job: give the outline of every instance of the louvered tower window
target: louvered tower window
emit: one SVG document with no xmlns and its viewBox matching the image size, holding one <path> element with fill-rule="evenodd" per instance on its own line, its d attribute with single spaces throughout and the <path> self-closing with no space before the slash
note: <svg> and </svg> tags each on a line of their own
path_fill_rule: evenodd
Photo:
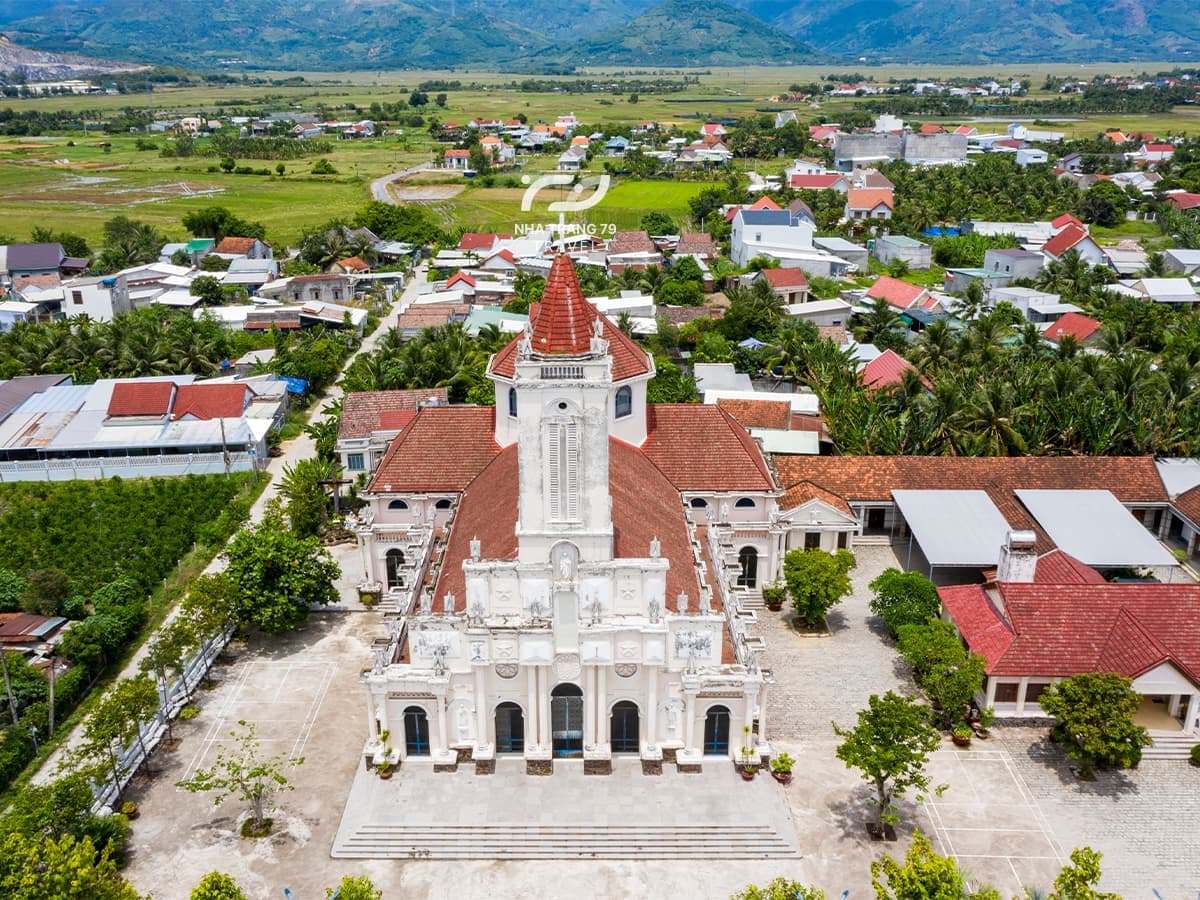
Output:
<svg viewBox="0 0 1200 900">
<path fill-rule="evenodd" d="M 576 521 L 578 517 L 579 469 L 578 423 L 569 421 L 550 421 L 547 426 L 546 463 L 550 504 L 550 520 L 560 522 Z"/>
</svg>

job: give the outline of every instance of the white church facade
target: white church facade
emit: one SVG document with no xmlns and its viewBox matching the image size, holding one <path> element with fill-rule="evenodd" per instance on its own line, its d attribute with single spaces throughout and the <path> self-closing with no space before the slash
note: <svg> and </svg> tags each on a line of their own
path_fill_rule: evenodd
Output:
<svg viewBox="0 0 1200 900">
<path fill-rule="evenodd" d="M 532 309 L 529 329 L 492 358 L 487 373 L 495 385 L 496 407 L 424 407 L 388 451 L 364 494 L 368 505 L 357 522 L 364 590 L 380 593 L 389 631 L 375 642 L 373 665 L 361 678 L 367 695 L 366 763 L 423 764 L 446 770 L 471 763 L 479 773 L 493 772 L 497 756 L 522 757 L 530 774 L 550 774 L 556 761 L 581 760 L 587 774 L 610 773 L 614 756 L 638 758 L 645 773 L 659 773 L 664 761 L 687 771 L 715 762 L 768 755 L 767 676 L 757 665 L 763 643 L 751 631 L 757 615 L 746 604 L 778 572 L 789 526 L 778 509 L 779 488 L 757 445 L 729 414 L 714 405 L 646 403 L 654 360 L 585 301 L 569 257 L 557 257 L 541 302 Z"/>
</svg>

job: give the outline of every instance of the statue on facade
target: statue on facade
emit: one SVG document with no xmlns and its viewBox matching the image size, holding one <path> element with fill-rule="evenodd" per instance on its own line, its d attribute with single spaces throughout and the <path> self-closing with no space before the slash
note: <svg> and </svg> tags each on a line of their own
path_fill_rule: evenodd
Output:
<svg viewBox="0 0 1200 900">
<path fill-rule="evenodd" d="M 432 614 L 433 598 L 431 591 L 427 591 L 422 594 L 420 602 L 421 615 L 427 616 Z"/>
<path fill-rule="evenodd" d="M 382 648 L 373 648 L 372 653 L 372 674 L 377 675 L 383 674 L 386 664 L 386 651 Z"/>
<path fill-rule="evenodd" d="M 750 675 L 756 675 L 759 673 L 758 658 L 758 654 L 756 650 L 752 649 L 747 649 L 747 670 Z"/>
<path fill-rule="evenodd" d="M 685 593 L 680 593 L 677 598 L 677 613 L 681 615 L 686 615 L 689 611 L 689 596 Z"/>
<path fill-rule="evenodd" d="M 730 521 L 730 507 L 728 501 L 720 503 L 720 510 L 721 522 L 726 523 Z"/>
<path fill-rule="evenodd" d="M 481 554 L 481 543 L 477 538 L 473 538 L 470 543 L 470 553 L 472 561 L 479 561 Z"/>
<path fill-rule="evenodd" d="M 572 561 L 569 553 L 565 549 L 560 556 L 558 569 L 559 579 L 562 581 L 570 581 L 572 576 Z"/>
<path fill-rule="evenodd" d="M 658 559 L 661 554 L 661 545 L 659 540 L 656 535 L 651 541 L 649 551 L 650 558 Z"/>
<path fill-rule="evenodd" d="M 470 623 L 474 626 L 482 626 L 484 615 L 484 605 L 482 601 L 478 600 L 471 605 L 469 613 Z"/>
<path fill-rule="evenodd" d="M 447 649 L 445 645 L 438 645 L 434 650 L 434 675 L 439 677 L 445 675 L 445 658 L 447 653 Z"/>
<path fill-rule="evenodd" d="M 702 588 L 700 593 L 699 608 L 700 615 L 708 615 L 712 613 L 711 602 L 711 596 L 710 592 Z"/>
<path fill-rule="evenodd" d="M 673 738 L 677 738 L 680 732 L 681 716 L 681 704 L 677 701 L 671 701 L 666 704 L 665 710 L 666 712 L 666 728 L 669 735 Z"/>
<path fill-rule="evenodd" d="M 518 357 L 523 360 L 529 359 L 532 353 L 532 335 L 528 325 L 521 337 L 518 347 Z"/>
<path fill-rule="evenodd" d="M 656 597 L 651 597 L 648 603 L 648 613 L 650 624 L 658 624 L 660 612 L 660 604 Z"/>
</svg>

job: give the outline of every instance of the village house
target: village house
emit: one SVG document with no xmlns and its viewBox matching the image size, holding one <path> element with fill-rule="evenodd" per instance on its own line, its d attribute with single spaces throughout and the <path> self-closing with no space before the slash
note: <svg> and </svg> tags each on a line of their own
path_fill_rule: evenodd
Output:
<svg viewBox="0 0 1200 900">
<path fill-rule="evenodd" d="M 344 473 L 350 477 L 373 472 L 391 443 L 414 419 L 418 410 L 426 406 L 444 406 L 448 404 L 446 388 L 415 390 L 373 391 L 352 392 L 345 395 L 339 421 L 338 434 L 335 450 Z"/>
<path fill-rule="evenodd" d="M 847 193 L 844 214 L 845 219 L 851 222 L 873 220 L 888 220 L 892 218 L 894 207 L 893 191 L 884 189 L 850 189 Z"/>
<path fill-rule="evenodd" d="M 930 245 L 902 235 L 881 235 L 875 239 L 873 251 L 876 259 L 884 266 L 890 265 L 894 260 L 902 260 L 910 269 L 921 270 L 928 270 L 932 262 L 932 249 Z"/>
<path fill-rule="evenodd" d="M 801 269 L 765 268 L 740 277 L 742 286 L 752 287 L 758 280 L 764 280 L 769 284 L 784 305 L 804 303 L 810 295 L 809 283 Z"/>
</svg>

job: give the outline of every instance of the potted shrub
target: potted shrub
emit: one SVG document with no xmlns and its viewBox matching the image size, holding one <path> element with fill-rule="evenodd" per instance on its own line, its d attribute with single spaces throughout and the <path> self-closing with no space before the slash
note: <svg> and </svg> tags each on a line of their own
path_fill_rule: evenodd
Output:
<svg viewBox="0 0 1200 900">
<path fill-rule="evenodd" d="M 386 759 L 376 766 L 376 771 L 379 777 L 383 780 L 388 780 L 392 777 L 393 771 L 391 763 Z"/>
<path fill-rule="evenodd" d="M 778 612 L 781 611 L 786 598 L 786 589 L 777 583 L 762 588 L 762 594 L 764 603 L 769 610 Z"/>
<path fill-rule="evenodd" d="M 771 760 L 770 765 L 771 773 L 775 780 L 782 784 L 788 784 L 792 779 L 792 770 L 795 760 L 788 754 L 784 752 Z"/>
<path fill-rule="evenodd" d="M 744 741 L 740 753 L 742 760 L 740 771 L 744 780 L 749 781 L 753 780 L 757 773 L 758 767 L 755 761 L 756 757 L 755 749 L 752 745 L 752 740 L 749 726 L 743 726 L 743 731 Z"/>
<path fill-rule="evenodd" d="M 1190 751 L 1190 761 L 1193 766 L 1200 766 L 1200 743 L 1192 747 Z"/>
<path fill-rule="evenodd" d="M 952 731 L 952 739 L 955 745 L 960 746 L 968 746 L 970 743 L 972 732 L 971 728 L 964 724 L 959 724 L 954 727 Z"/>
<path fill-rule="evenodd" d="M 987 739 L 990 734 L 989 728 L 994 724 L 995 718 L 995 711 L 991 706 L 980 710 L 974 725 L 975 735 L 982 739 Z"/>
<path fill-rule="evenodd" d="M 137 804 L 131 801 L 125 801 L 120 808 L 120 813 L 130 820 L 134 820 L 141 814 Z"/>
</svg>

